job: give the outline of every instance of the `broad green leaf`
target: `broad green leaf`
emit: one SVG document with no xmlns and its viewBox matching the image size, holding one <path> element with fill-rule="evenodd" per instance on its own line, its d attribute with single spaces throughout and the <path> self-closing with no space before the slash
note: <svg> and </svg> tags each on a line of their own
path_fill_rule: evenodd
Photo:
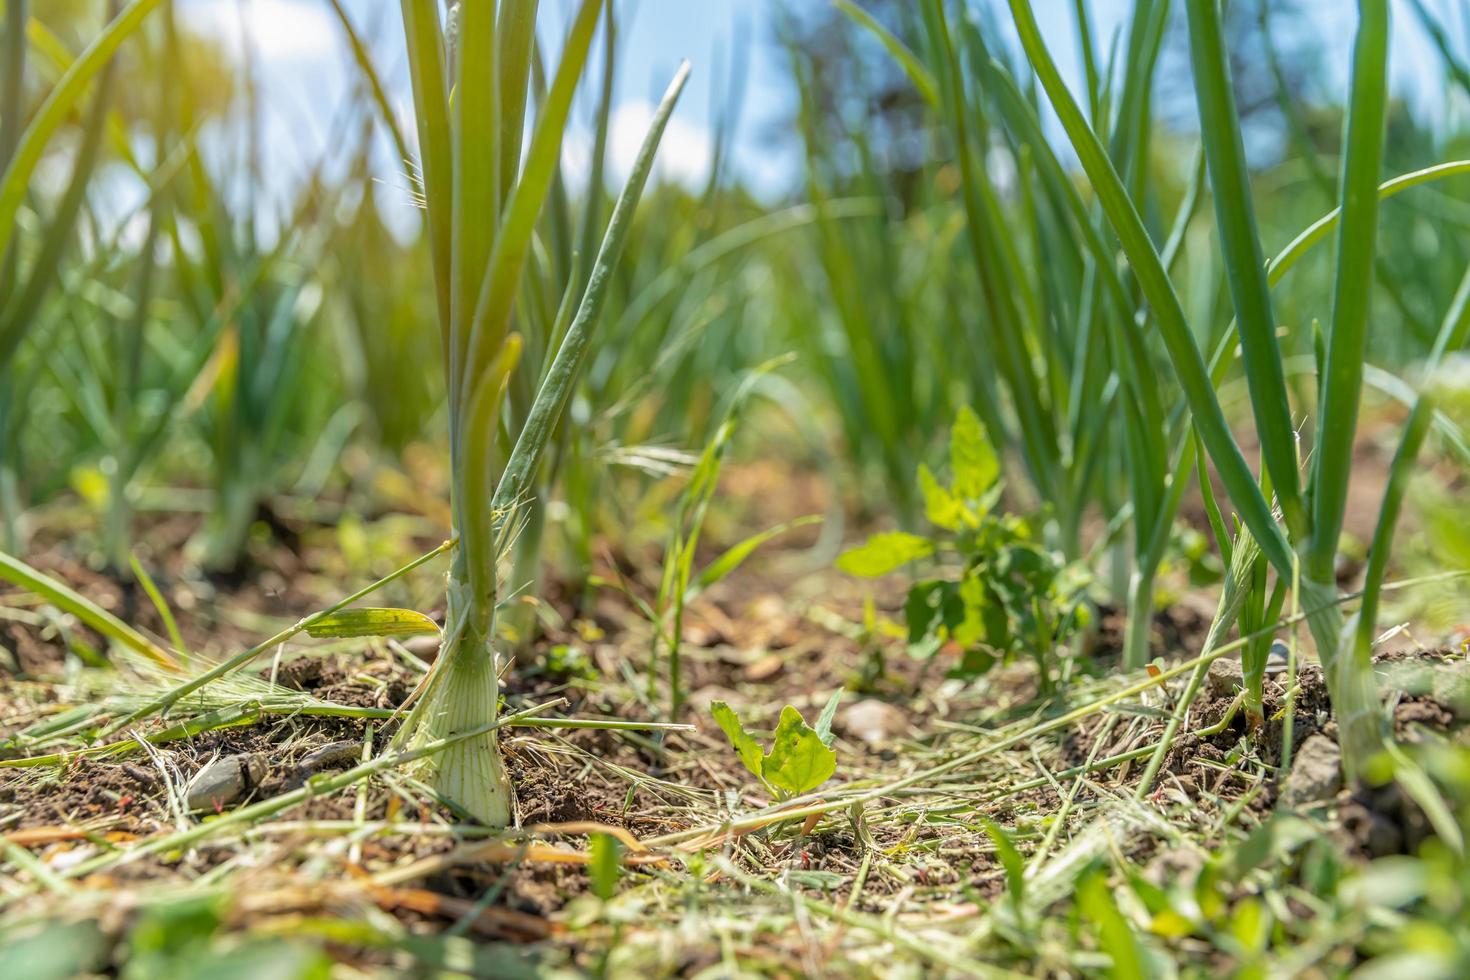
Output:
<svg viewBox="0 0 1470 980">
<path fill-rule="evenodd" d="M 344 610 L 321 619 L 305 627 L 307 634 L 315 638 L 342 638 L 378 636 L 437 635 L 441 630 L 431 618 L 413 610 L 398 608 L 363 607 Z"/>
<path fill-rule="evenodd" d="M 716 700 L 711 703 L 711 715 L 723 731 L 742 762 L 751 773 L 763 779 L 763 750 L 757 741 L 747 733 L 734 711 L 725 702 Z"/>
<path fill-rule="evenodd" d="M 589 848 L 590 852 L 589 877 L 593 892 L 600 900 L 609 901 L 615 894 L 617 885 L 621 875 L 621 859 L 623 844 L 613 835 L 605 833 L 597 833 L 592 835 Z"/>
<path fill-rule="evenodd" d="M 863 545 L 845 552 L 837 559 L 836 564 L 839 569 L 850 574 L 865 577 L 876 577 L 887 574 L 907 563 L 933 554 L 935 550 L 933 543 L 920 536 L 904 532 L 890 532 L 874 535 Z"/>
<path fill-rule="evenodd" d="M 904 616 L 908 632 L 908 642 L 912 645 L 925 640 L 935 629 L 936 621 L 940 614 L 940 605 L 943 600 L 946 583 L 940 580 L 925 580 L 912 585 L 904 605 Z"/>
<path fill-rule="evenodd" d="M 763 774 L 766 781 L 775 789 L 797 796 L 813 790 L 825 782 L 836 772 L 836 754 L 822 740 L 815 730 L 808 726 L 797 709 L 789 705 L 782 710 L 770 753 L 763 759 Z"/>
<path fill-rule="evenodd" d="M 964 616 L 962 621 L 951 630 L 952 638 L 957 642 L 968 647 L 980 642 L 987 637 L 985 614 L 988 604 L 984 580 L 977 574 L 971 574 L 960 583 L 958 591 L 959 597 L 963 604 Z"/>
<path fill-rule="evenodd" d="M 1268 939 L 1271 926 L 1271 917 L 1259 899 L 1249 897 L 1237 903 L 1232 912 L 1230 931 L 1242 948 L 1252 954 L 1257 954 L 1263 950 Z"/>
<path fill-rule="evenodd" d="M 984 648 L 976 646 L 965 650 L 958 664 L 947 672 L 946 676 L 954 679 L 967 680 L 972 680 L 982 676 L 990 671 L 998 662 L 997 658 Z"/>
<path fill-rule="evenodd" d="M 1000 473 L 999 460 L 976 413 L 967 406 L 961 406 L 951 436 L 952 493 L 963 501 L 977 499 L 994 484 Z"/>
<path fill-rule="evenodd" d="M 1082 914 L 1096 925 L 1099 945 L 1111 960 L 1111 966 L 1106 972 L 1106 976 L 1118 978 L 1146 976 L 1151 974 L 1145 967 L 1144 954 L 1138 939 L 1128 921 L 1119 910 L 1108 888 L 1105 873 L 1095 869 L 1081 881 L 1076 892 L 1077 902 Z"/>
<path fill-rule="evenodd" d="M 973 523 L 973 519 L 965 503 L 940 485 L 930 469 L 921 463 L 918 469 L 918 480 L 925 504 L 926 518 L 934 525 L 945 530 L 958 531 L 965 523 Z"/>
<path fill-rule="evenodd" d="M 95 922 L 85 921 L 76 923 L 52 924 L 27 934 L 10 931 L 0 941 L 0 975 L 11 977 L 26 977 L 35 980 L 60 980 L 90 973 L 103 963 L 110 943 L 100 927 Z"/>
</svg>

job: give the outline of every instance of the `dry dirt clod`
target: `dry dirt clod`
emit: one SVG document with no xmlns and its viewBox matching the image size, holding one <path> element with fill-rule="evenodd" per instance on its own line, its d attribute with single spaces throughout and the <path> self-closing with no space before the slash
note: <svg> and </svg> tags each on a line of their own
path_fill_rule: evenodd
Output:
<svg viewBox="0 0 1470 980">
<path fill-rule="evenodd" d="M 1280 801 L 1283 806 L 1291 808 L 1303 807 L 1332 797 L 1342 786 L 1340 748 L 1334 741 L 1320 732 L 1309 737 L 1300 748 L 1282 790 Z"/>
<path fill-rule="evenodd" d="M 258 786 L 266 775 L 267 765 L 264 755 L 253 753 L 220 757 L 201 769 L 190 782 L 186 791 L 186 804 L 191 811 L 216 810 L 234 802 Z"/>
<path fill-rule="evenodd" d="M 906 732 L 909 726 L 908 719 L 903 711 L 891 704 L 874 699 L 865 699 L 843 709 L 838 716 L 838 724 L 846 733 L 876 747 Z"/>
<path fill-rule="evenodd" d="M 362 744 L 354 741 L 334 741 L 318 748 L 307 754 L 297 765 L 285 785 L 287 789 L 295 789 L 304 785 L 309 778 L 332 767 L 353 763 L 359 761 L 362 750 Z"/>
<path fill-rule="evenodd" d="M 1210 663 L 1206 677 L 1206 690 L 1211 699 L 1230 698 L 1243 684 L 1242 666 L 1239 661 L 1222 657 Z"/>
</svg>

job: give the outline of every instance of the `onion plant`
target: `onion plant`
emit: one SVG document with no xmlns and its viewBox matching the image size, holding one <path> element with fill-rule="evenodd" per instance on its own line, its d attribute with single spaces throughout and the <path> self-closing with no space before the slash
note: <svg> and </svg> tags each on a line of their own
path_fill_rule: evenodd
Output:
<svg viewBox="0 0 1470 980">
<path fill-rule="evenodd" d="M 1100 505 L 1111 520 L 1104 543 L 1132 527 L 1131 572 L 1126 549 L 1114 547 L 1114 594 L 1128 605 L 1125 663 L 1136 667 L 1147 656 L 1154 586 L 1195 460 L 1178 419 L 1170 416 L 1170 391 L 1148 381 L 1160 364 L 1139 325 L 1149 314 L 1138 292 L 1118 274 L 1099 213 L 1082 196 L 1047 136 L 1023 74 L 970 15 L 951 20 L 943 1 L 924 2 L 914 51 L 851 3 L 842 8 L 877 37 L 907 71 L 941 125 L 953 163 L 965 234 L 953 246 L 958 262 L 936 264 L 935 271 L 956 269 L 969 303 L 951 303 L 975 357 L 965 383 L 994 444 L 1014 448 L 1025 468 L 1034 498 L 1049 511 L 1047 540 L 1071 557 L 1082 557 L 1084 524 L 1089 508 Z M 1088 100 L 1096 125 L 1106 132 L 1110 157 L 1138 194 L 1157 194 L 1150 181 L 1150 88 L 1160 49 L 1166 4 L 1136 4 L 1117 80 L 1088 61 Z M 1199 197 L 1200 170 L 1195 167 L 1179 198 L 1163 257 L 1174 265 Z M 1082 50 L 1091 58 L 1086 21 L 1081 22 Z"/>
<path fill-rule="evenodd" d="M 114 53 L 162 0 L 135 0 L 122 10 L 111 4 L 108 12 L 116 15 L 82 54 L 72 62 L 32 116 L 26 98 L 29 4 L 26 0 L 8 0 L 5 11 L 3 62 L 0 66 L 0 161 L 5 168 L 0 180 L 0 308 L 0 520 L 7 549 L 19 546 L 17 524 L 24 501 L 18 457 L 18 416 L 25 415 L 25 405 L 16 401 L 17 392 L 27 386 L 12 375 L 16 350 L 42 316 L 42 304 L 59 279 L 60 270 L 84 204 L 87 189 L 101 153 L 110 97 L 108 77 Z M 22 234 L 17 220 L 35 172 L 54 137 L 89 91 L 96 91 L 82 117 L 80 137 L 64 190 L 42 222 L 43 231 L 32 243 Z"/>
<path fill-rule="evenodd" d="M 710 393 L 734 382 L 740 366 L 757 359 L 765 338 L 741 325 L 750 292 L 731 267 L 787 222 L 757 218 L 753 224 L 774 226 L 760 234 L 741 236 L 722 179 L 723 146 L 735 112 L 728 106 L 715 111 L 716 148 L 709 178 L 701 194 L 670 181 L 651 194 L 628 233 L 627 257 L 607 286 L 608 327 L 591 351 L 575 395 L 575 420 L 559 423 L 520 511 L 506 586 L 508 594 L 534 596 L 543 568 L 556 558 L 558 573 L 571 588 L 588 584 L 594 534 L 627 522 L 616 514 L 641 477 L 608 473 L 609 468 L 659 475 L 684 466 L 694 457 L 677 447 L 699 445 L 717 425 Z M 497 454 L 505 459 L 551 364 L 589 278 L 598 238 L 605 230 L 612 202 L 605 189 L 620 22 L 610 3 L 602 9 L 600 73 L 584 82 L 593 137 L 584 177 L 558 159 L 525 265 L 524 278 L 509 328 L 521 335 L 523 351 L 509 378 Z M 387 293 L 367 308 L 372 317 L 357 316 L 366 369 L 378 386 L 405 387 L 395 318 L 383 324 L 383 306 L 403 307 L 403 293 L 348 275 L 351 293 Z M 384 97 L 380 73 L 339 3 L 334 7 L 368 94 L 398 147 L 406 146 Z M 522 661 L 534 655 L 538 606 L 519 600 L 503 608 L 496 628 Z M 528 104 L 544 105 L 549 81 L 541 50 L 532 48 L 528 74 Z M 399 280 L 413 274 L 401 256 L 379 256 L 383 279 Z M 370 227 L 344 246 L 368 261 L 366 241 L 383 237 Z M 376 417 L 398 407 L 373 405 Z M 742 349 L 731 349 L 729 338 L 744 338 Z M 522 134 L 505 132 L 505 140 L 518 141 Z M 402 393 L 412 405 L 416 389 Z"/>
<path fill-rule="evenodd" d="M 144 49 L 166 83 L 158 87 L 146 121 L 153 157 L 151 168 L 140 162 L 136 149 L 123 140 L 113 140 L 119 154 L 148 190 L 137 213 L 147 224 L 137 251 L 126 250 L 120 241 L 131 217 L 117 222 L 110 238 L 94 243 L 95 255 L 78 278 L 106 283 L 109 270 L 116 268 L 118 294 L 128 298 L 131 308 L 117 312 L 110 304 L 89 301 L 84 294 L 67 304 L 71 343 L 63 344 L 49 365 L 60 381 L 59 389 L 66 394 L 96 439 L 103 456 L 99 469 L 107 483 L 104 549 L 111 572 L 119 578 L 129 577 L 135 482 L 164 443 L 174 414 L 208 354 L 208 338 L 176 331 L 170 317 L 157 315 L 154 299 L 168 296 L 169 268 L 159 253 L 176 220 L 173 183 L 184 161 L 189 141 L 174 139 L 178 121 L 175 93 L 179 67 L 179 40 L 171 4 L 161 10 L 155 40 Z M 169 352 L 163 356 L 149 356 L 152 351 Z"/>
<path fill-rule="evenodd" d="M 1363 0 L 1354 48 L 1349 115 L 1344 138 L 1341 227 L 1339 231 L 1333 306 L 1320 382 L 1319 436 L 1306 495 L 1302 492 L 1294 432 L 1280 366 L 1265 267 L 1254 225 L 1242 146 L 1216 3 L 1210 0 L 1188 2 L 1191 49 L 1206 155 L 1217 205 L 1217 220 L 1237 314 L 1237 325 L 1266 465 L 1283 513 L 1284 533 L 1249 469 L 1222 412 L 1203 357 L 1170 278 L 1124 184 L 1097 135 L 1062 80 L 1026 0 L 1011 0 L 1010 8 L 1027 55 L 1080 160 L 1152 310 L 1159 335 L 1178 374 L 1194 425 L 1244 524 L 1278 575 L 1297 583 L 1340 720 L 1345 762 L 1355 774 L 1382 743 L 1380 717 L 1371 668 L 1362 652 L 1343 643 L 1332 570 L 1344 513 L 1361 385 L 1373 259 L 1376 249 L 1377 188 L 1383 138 L 1388 26 L 1387 2 Z"/>
<path fill-rule="evenodd" d="M 452 513 L 457 544 L 448 578 L 446 620 L 441 650 L 407 727 L 422 736 L 442 737 L 481 728 L 480 734 L 456 743 L 434 759 L 435 785 L 441 794 L 487 825 L 506 826 L 513 818 L 511 791 L 493 730 L 482 730 L 497 718 L 500 660 L 495 649 L 496 604 L 501 595 L 499 563 L 514 536 L 526 495 L 534 486 L 537 465 L 571 394 L 634 208 L 651 169 L 654 151 L 688 73 L 682 66 L 661 103 L 632 173 L 616 206 L 572 318 L 503 463 L 497 459 L 497 434 L 504 392 L 525 342 L 510 329 L 538 219 L 551 193 L 564 131 L 602 9 L 602 0 L 584 0 L 578 6 L 543 98 L 536 105 L 529 143 L 522 149 L 535 40 L 536 0 L 456 5 L 445 21 L 435 0 L 403 0 L 402 8 L 419 137 L 419 161 L 448 393 Z"/>
</svg>

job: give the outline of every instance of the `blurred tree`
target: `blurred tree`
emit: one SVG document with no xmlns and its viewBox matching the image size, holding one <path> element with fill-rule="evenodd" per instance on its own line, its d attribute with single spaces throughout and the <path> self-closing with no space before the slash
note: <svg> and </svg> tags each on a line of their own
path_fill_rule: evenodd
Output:
<svg viewBox="0 0 1470 980">
<path fill-rule="evenodd" d="M 802 85 L 809 139 L 824 148 L 817 156 L 833 172 L 822 175 L 839 189 L 864 172 L 883 176 L 900 202 L 907 206 L 916 196 L 919 175 L 931 155 L 926 129 L 927 108 L 902 68 L 867 31 L 857 28 L 849 17 L 832 4 L 788 4 L 776 14 L 775 41 L 788 52 Z M 918 6 L 906 0 L 861 0 L 859 6 L 895 35 L 911 45 L 919 35 Z M 795 119 L 778 119 L 768 137 L 772 139 L 787 138 L 798 127 Z"/>
<path fill-rule="evenodd" d="M 1302 0 L 1238 0 L 1224 5 L 1223 26 L 1238 110 L 1250 163 L 1258 167 L 1272 166 L 1292 154 L 1292 108 L 1329 101 L 1325 87 L 1320 12 L 1315 17 Z M 1198 130 L 1198 112 L 1193 89 L 1186 18 L 1182 3 L 1175 5 L 1164 41 L 1156 87 L 1158 115 L 1165 125 L 1186 132 Z M 1318 149 L 1335 154 L 1338 136 L 1334 129 L 1329 142 Z"/>
</svg>

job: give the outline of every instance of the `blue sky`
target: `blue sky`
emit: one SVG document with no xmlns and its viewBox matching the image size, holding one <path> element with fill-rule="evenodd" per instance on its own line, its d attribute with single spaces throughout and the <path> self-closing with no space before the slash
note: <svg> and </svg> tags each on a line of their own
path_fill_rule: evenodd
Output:
<svg viewBox="0 0 1470 980">
<path fill-rule="evenodd" d="M 794 98 L 779 53 L 771 48 L 772 18 L 781 4 L 819 4 L 826 0 L 620 0 L 622 45 L 611 148 L 614 179 L 632 157 L 654 102 L 682 56 L 694 62 L 693 76 L 660 153 L 665 176 L 697 183 L 710 161 L 711 93 L 724 90 L 718 75 L 728 72 L 736 37 L 747 38 L 750 49 L 742 122 L 733 139 L 733 167 L 756 191 L 775 195 L 791 185 L 797 165 L 793 147 L 772 141 L 773 124 L 786 115 Z M 196 29 L 219 37 L 228 51 L 239 52 L 242 36 L 251 36 L 261 56 L 265 123 L 272 178 L 285 188 L 324 152 L 335 119 L 347 97 L 353 69 L 339 29 L 325 0 L 180 0 L 181 15 Z M 1396 89 L 1432 113 L 1442 112 L 1445 100 L 1436 54 L 1413 22 L 1405 0 L 1397 0 L 1392 62 Z M 409 100 L 398 4 L 389 0 L 343 0 L 366 39 L 405 121 L 408 117 Z M 1347 0 L 1312 0 L 1312 19 L 1328 46 L 1334 85 L 1344 85 L 1355 7 Z M 1069 3 L 1058 0 L 1034 0 L 1042 26 L 1060 61 L 1074 79 L 1078 75 Z M 1102 48 L 1132 7 L 1128 0 L 1101 0 L 1093 5 Z M 1466 45 L 1470 45 L 1470 29 L 1461 0 L 1427 0 L 1428 4 Z M 542 0 L 542 30 L 548 42 L 559 36 L 572 11 L 572 0 Z M 590 138 L 585 112 L 580 126 L 568 137 L 568 162 L 584 158 Z M 382 150 L 385 181 L 392 181 L 393 161 L 385 139 Z"/>
</svg>

